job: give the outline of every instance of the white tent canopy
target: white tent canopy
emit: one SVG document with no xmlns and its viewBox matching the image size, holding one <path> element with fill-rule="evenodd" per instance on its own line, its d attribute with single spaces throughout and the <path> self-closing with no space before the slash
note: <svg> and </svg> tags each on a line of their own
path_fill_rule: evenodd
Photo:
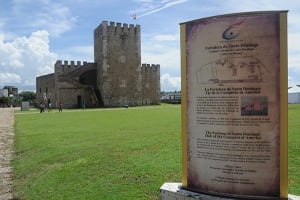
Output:
<svg viewBox="0 0 300 200">
<path fill-rule="evenodd" d="M 290 86 L 288 90 L 288 103 L 300 103 L 300 85 L 296 85 L 294 86 Z"/>
</svg>

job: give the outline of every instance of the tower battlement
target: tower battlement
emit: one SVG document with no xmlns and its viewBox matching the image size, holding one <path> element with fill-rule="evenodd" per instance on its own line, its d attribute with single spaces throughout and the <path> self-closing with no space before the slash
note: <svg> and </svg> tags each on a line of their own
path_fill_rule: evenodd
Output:
<svg viewBox="0 0 300 200">
<path fill-rule="evenodd" d="M 124 24 L 120 23 L 116 22 L 117 23 L 113 22 L 111 22 L 110 21 L 109 26 L 107 21 L 103 21 L 103 23 L 102 24 L 107 26 L 110 30 L 116 30 L 114 31 L 120 30 L 124 31 L 128 30 L 129 31 L 138 29 L 139 31 L 140 29 L 140 25 L 129 24 L 129 27 L 127 23 L 122 23 Z"/>
<path fill-rule="evenodd" d="M 160 70 L 160 65 L 158 64 L 148 64 L 144 63 L 146 64 L 142 64 L 141 69 L 143 71 L 151 71 L 155 72 L 159 70 Z"/>
<path fill-rule="evenodd" d="M 58 71 L 63 72 L 67 72 L 72 71 L 78 68 L 85 66 L 87 63 L 87 61 L 82 61 L 84 62 L 78 61 L 77 60 L 75 64 L 75 61 L 71 61 L 63 60 L 65 61 L 59 60 L 57 60 L 55 64 L 55 71 L 58 72 Z"/>
<path fill-rule="evenodd" d="M 64 60 L 64 62 L 61 61 L 63 60 L 57 60 L 55 64 L 55 66 L 59 66 L 70 67 L 82 67 L 87 64 L 87 61 L 83 61 L 81 64 L 81 61 L 76 61 L 76 65 L 75 66 L 75 61 L 70 61 Z"/>
<path fill-rule="evenodd" d="M 107 31 L 112 32 L 116 32 L 135 33 L 135 34 L 140 32 L 140 25 L 129 24 L 129 26 L 127 23 L 123 23 L 113 22 L 103 21 L 95 30 L 95 31 L 101 29 L 107 29 Z"/>
</svg>

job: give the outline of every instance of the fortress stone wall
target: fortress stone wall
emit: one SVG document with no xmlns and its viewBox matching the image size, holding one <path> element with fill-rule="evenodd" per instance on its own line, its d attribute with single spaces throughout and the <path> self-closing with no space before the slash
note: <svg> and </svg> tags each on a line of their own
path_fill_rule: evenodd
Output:
<svg viewBox="0 0 300 200">
<path fill-rule="evenodd" d="M 143 105 L 152 104 L 156 104 L 160 103 L 160 65 L 156 65 L 152 64 L 153 65 L 147 64 L 142 64 L 141 71 L 142 78 L 141 76 L 142 82 L 142 103 Z"/>
<path fill-rule="evenodd" d="M 141 50 L 140 25 L 125 24 L 103 21 L 94 31 L 94 63 L 76 61 L 64 61 L 58 60 L 54 66 L 54 74 L 42 76 L 36 78 L 37 101 L 46 98 L 50 98 L 53 106 L 58 106 L 61 102 L 65 108 L 80 107 L 105 107 L 136 106 L 154 104 L 160 104 L 160 65 L 156 64 L 141 64 Z"/>
</svg>

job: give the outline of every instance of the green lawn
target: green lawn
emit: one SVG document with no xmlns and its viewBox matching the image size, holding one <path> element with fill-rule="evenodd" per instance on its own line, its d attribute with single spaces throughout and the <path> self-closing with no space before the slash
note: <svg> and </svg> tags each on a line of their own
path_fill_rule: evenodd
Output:
<svg viewBox="0 0 300 200">
<path fill-rule="evenodd" d="M 181 182 L 181 136 L 180 105 L 163 105 L 162 106 L 115 109 L 89 110 L 65 110 L 61 113 L 56 112 L 40 114 L 31 111 L 16 115 L 15 132 L 15 156 L 13 160 L 13 165 L 15 172 L 13 184 L 15 199 L 108 199 L 159 199 L 159 188 L 165 182 Z M 289 193 L 300 195 L 300 137 L 299 133 L 300 125 L 298 118 L 300 111 L 300 105 L 289 105 Z"/>
<path fill-rule="evenodd" d="M 288 153 L 289 157 L 288 162 L 288 170 L 289 176 L 288 174 L 289 182 L 289 193 L 297 195 L 300 195 L 300 117 L 300 104 L 290 104 L 288 108 L 288 120 L 289 126 L 288 124 L 289 129 L 288 146 Z"/>
<path fill-rule="evenodd" d="M 127 199 L 159 199 L 159 187 L 166 181 L 181 182 L 180 106 L 164 106 L 107 110 L 82 110 L 71 112 L 65 110 L 61 113 L 56 112 L 39 114 L 16 115 L 15 157 L 13 163 L 15 169 L 14 186 L 14 193 L 16 198 L 25 199 Z"/>
</svg>

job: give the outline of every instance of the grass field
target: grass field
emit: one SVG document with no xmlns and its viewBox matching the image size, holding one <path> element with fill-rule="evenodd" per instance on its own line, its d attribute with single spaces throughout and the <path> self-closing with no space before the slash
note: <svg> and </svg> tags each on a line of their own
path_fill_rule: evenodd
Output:
<svg viewBox="0 0 300 200">
<path fill-rule="evenodd" d="M 15 154 L 13 165 L 15 172 L 13 184 L 15 199 L 123 199 L 159 199 L 159 188 L 165 182 L 181 182 L 181 136 L 180 105 L 163 105 L 162 106 L 121 109 L 63 111 L 62 113 L 54 112 L 41 114 L 30 111 L 25 114 L 17 114 L 15 128 Z M 300 105 L 289 105 L 289 193 L 300 195 L 300 124 L 298 118 L 300 111 Z"/>
<path fill-rule="evenodd" d="M 83 111 L 66 112 L 66 110 L 61 113 L 56 112 L 39 114 L 16 115 L 16 134 L 15 141 L 16 147 L 13 165 L 15 170 L 14 193 L 16 198 L 25 199 L 133 199 L 159 199 L 159 187 L 166 181 L 177 182 L 181 180 L 180 106 L 151 107 L 107 110 Z"/>
<path fill-rule="evenodd" d="M 288 111 L 288 124 L 289 129 L 288 144 L 288 170 L 289 176 L 288 174 L 289 182 L 289 193 L 295 194 L 300 196 L 300 117 L 300 104 L 289 104 Z"/>
</svg>

